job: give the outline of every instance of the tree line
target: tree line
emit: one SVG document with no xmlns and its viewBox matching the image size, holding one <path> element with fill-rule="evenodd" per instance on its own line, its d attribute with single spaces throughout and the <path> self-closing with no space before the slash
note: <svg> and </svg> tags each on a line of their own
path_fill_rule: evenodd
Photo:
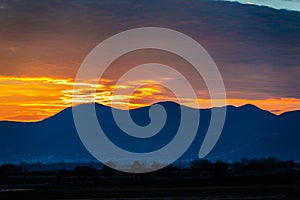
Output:
<svg viewBox="0 0 300 200">
<path fill-rule="evenodd" d="M 243 158 L 234 162 L 227 162 L 219 160 L 213 161 L 206 159 L 197 159 L 190 162 L 189 164 L 182 168 L 180 166 L 170 165 L 154 173 L 171 176 L 170 175 L 179 171 L 191 172 L 189 173 L 193 176 L 210 176 L 239 175 L 241 176 L 254 175 L 273 174 L 293 172 L 300 172 L 300 163 L 296 163 L 294 160 L 290 160 L 282 161 L 274 157 L 270 157 L 268 158 L 253 159 Z M 74 174 L 82 177 L 94 175 L 99 173 L 106 176 L 111 176 L 119 172 L 104 165 L 98 163 L 92 162 L 84 164 L 80 163 L 74 163 L 69 165 L 65 163 L 61 163 L 53 164 L 57 168 L 52 170 L 50 164 L 34 163 L 36 164 L 27 164 L 23 162 L 19 164 L 2 164 L 0 167 L 0 177 L 6 175 L 20 173 L 24 173 L 30 171 L 30 168 L 39 169 L 35 171 L 56 171 L 61 174 Z M 57 169 L 59 167 L 61 169 Z"/>
</svg>

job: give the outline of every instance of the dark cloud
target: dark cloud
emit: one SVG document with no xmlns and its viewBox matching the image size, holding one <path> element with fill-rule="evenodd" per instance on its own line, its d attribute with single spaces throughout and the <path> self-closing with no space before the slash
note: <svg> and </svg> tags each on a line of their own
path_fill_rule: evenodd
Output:
<svg viewBox="0 0 300 200">
<path fill-rule="evenodd" d="M 295 97 L 300 98 L 300 81 L 299 77 L 300 59 L 300 12 L 277 10 L 265 7 L 252 6 L 229 2 L 192 0 L 188 1 L 158 0 L 149 1 L 143 0 L 135 0 L 125 1 L 119 0 L 87 1 L 79 0 L 75 1 L 45 0 L 37 1 L 33 0 L 23 1 L 13 0 L 15 1 L 1 1 L 0 18 L 0 75 L 53 76 L 74 77 L 80 64 L 89 51 L 100 42 L 114 34 L 132 28 L 147 26 L 159 26 L 178 30 L 194 38 L 206 48 L 218 65 L 223 76 L 230 95 L 236 98 L 241 94 L 250 98 L 275 97 Z"/>
</svg>

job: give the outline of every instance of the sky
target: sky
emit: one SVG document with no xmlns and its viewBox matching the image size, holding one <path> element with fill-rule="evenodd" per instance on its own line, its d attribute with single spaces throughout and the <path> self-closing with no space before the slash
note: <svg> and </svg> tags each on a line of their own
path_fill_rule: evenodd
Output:
<svg viewBox="0 0 300 200">
<path fill-rule="evenodd" d="M 296 11 L 300 11 L 300 0 L 229 0 L 227 1 L 238 2 L 245 4 L 252 4 L 262 6 L 266 6 L 277 9 L 283 9 Z"/>
<path fill-rule="evenodd" d="M 189 63 L 174 54 L 157 50 L 140 50 L 121 56 L 108 69 L 97 85 L 90 85 L 83 83 L 73 83 L 77 72 L 83 60 L 93 48 L 104 40 L 115 34 L 133 28 L 149 26 L 170 28 L 181 32 L 191 37 L 200 43 L 208 52 L 216 63 L 223 78 L 227 95 L 227 104 L 238 106 L 249 103 L 276 114 L 294 110 L 300 110 L 300 36 L 300 12 L 276 9 L 248 4 L 225 1 L 198 1 L 194 0 L 184 1 L 174 0 L 134 1 L 109 0 L 97 1 L 50 1 L 44 0 L 38 1 L 0 0 L 0 120 L 27 121 L 37 121 L 47 118 L 72 105 L 72 97 L 82 98 L 80 104 L 95 101 L 106 105 L 110 105 L 113 89 L 118 88 L 124 91 L 141 83 L 146 84 L 139 88 L 130 96 L 118 96 L 118 102 L 114 106 L 122 109 L 128 106 L 126 100 L 130 97 L 129 108 L 136 108 L 151 104 L 159 101 L 176 100 L 172 92 L 162 85 L 167 82 L 175 87 L 180 87 L 180 83 L 174 78 L 173 74 L 167 74 L 157 71 L 153 72 L 150 67 L 139 74 L 148 74 L 150 78 L 145 79 L 138 75 L 122 85 L 114 85 L 123 74 L 134 66 L 150 62 L 157 62 L 171 66 L 187 77 L 194 84 L 200 106 L 206 108 L 211 106 L 209 95 L 203 79 L 195 73 Z M 97 91 L 94 95 L 83 91 L 72 91 L 75 84 L 87 85 Z M 273 2 L 273 7 L 286 4 L 291 1 Z M 185 105 L 193 106 L 187 97 L 184 101 Z"/>
</svg>

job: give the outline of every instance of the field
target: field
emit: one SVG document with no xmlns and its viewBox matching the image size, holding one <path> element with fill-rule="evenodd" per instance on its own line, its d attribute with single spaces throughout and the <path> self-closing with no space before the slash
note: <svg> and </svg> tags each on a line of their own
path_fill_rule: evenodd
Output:
<svg viewBox="0 0 300 200">
<path fill-rule="evenodd" d="M 115 172 L 114 171 L 106 172 L 102 170 L 97 170 L 90 172 L 77 173 L 73 171 L 61 170 L 60 171 L 12 173 L 1 178 L 0 195 L 0 199 L 18 199 L 22 198 L 41 199 L 109 199 L 113 200 L 118 199 L 162 199 L 166 200 L 171 199 L 189 199 L 193 200 L 200 199 L 220 199 L 224 200 L 231 199 L 281 199 L 299 199 L 300 195 L 299 188 L 299 174 L 292 173 L 238 176 L 237 175 L 211 176 L 202 176 L 195 175 L 189 170 L 173 170 L 171 173 L 161 172 L 146 174 L 130 174 Z"/>
</svg>

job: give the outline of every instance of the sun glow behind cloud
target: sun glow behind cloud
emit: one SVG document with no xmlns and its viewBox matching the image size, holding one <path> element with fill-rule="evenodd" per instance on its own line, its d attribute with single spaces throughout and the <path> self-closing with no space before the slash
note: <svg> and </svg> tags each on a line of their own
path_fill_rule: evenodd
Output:
<svg viewBox="0 0 300 200">
<path fill-rule="evenodd" d="M 120 109 L 135 108 L 146 106 L 159 101 L 173 101 L 178 102 L 176 97 L 172 93 L 162 86 L 150 80 L 143 80 L 146 84 L 141 87 L 138 87 L 132 95 L 126 95 L 126 90 L 139 84 L 134 82 L 122 85 L 111 85 L 111 80 L 102 80 L 100 84 L 80 83 L 76 83 L 71 79 L 58 79 L 46 77 L 33 78 L 31 77 L 10 77 L 0 76 L 0 86 L 1 90 L 0 97 L 0 120 L 27 121 L 38 121 L 47 118 L 72 105 L 74 99 L 76 104 L 97 102 L 111 107 L 111 99 L 115 100 L 113 106 Z M 249 103 L 253 104 L 263 109 L 265 109 L 277 114 L 287 111 L 300 109 L 300 99 L 292 98 L 283 98 L 279 99 L 273 98 L 268 99 L 255 100 L 245 99 L 227 99 L 227 103 L 233 105 L 238 106 Z M 211 104 L 210 99 L 200 99 L 199 97 L 198 101 L 201 108 L 209 108 Z M 194 107 L 192 99 L 186 98 L 181 99 L 184 105 Z M 74 92 L 73 87 L 75 84 L 79 85 L 83 88 Z M 116 88 L 125 94 L 112 95 Z"/>
</svg>

